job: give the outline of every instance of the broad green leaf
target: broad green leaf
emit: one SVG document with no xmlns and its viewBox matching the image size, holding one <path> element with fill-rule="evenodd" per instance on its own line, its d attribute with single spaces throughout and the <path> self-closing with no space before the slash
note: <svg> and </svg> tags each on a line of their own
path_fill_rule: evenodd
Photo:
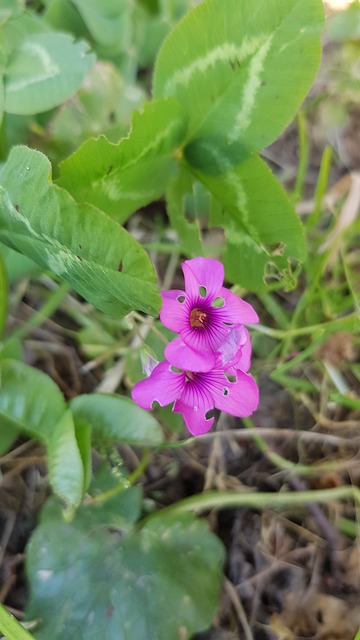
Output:
<svg viewBox="0 0 360 640">
<path fill-rule="evenodd" d="M 70 32 L 78 37 L 88 40 L 90 35 L 79 12 L 70 0 L 41 0 L 45 8 L 42 14 L 43 21 L 56 31 L 65 32 Z"/>
<path fill-rule="evenodd" d="M 193 196 L 193 178 L 185 166 L 180 165 L 175 175 L 170 178 L 166 194 L 166 199 L 167 211 L 172 228 L 177 232 L 185 254 L 190 257 L 202 255 L 203 251 L 200 236 L 200 228 L 198 222 L 193 220 L 188 220 L 188 200 Z"/>
<path fill-rule="evenodd" d="M 278 278 L 291 278 L 289 271 L 292 261 L 303 261 L 306 254 L 305 241 L 300 221 L 288 199 L 285 192 L 266 165 L 259 157 L 253 156 L 236 168 L 221 176 L 212 176 L 198 172 L 195 173 L 222 206 L 221 212 L 216 215 L 221 218 L 211 222 L 225 226 L 227 245 L 224 261 L 228 279 L 255 291 L 263 289 L 265 272 L 268 266 L 275 265 Z"/>
<path fill-rule="evenodd" d="M 30 277 L 39 273 L 40 273 L 41 269 L 35 262 L 20 253 L 1 243 L 0 244 L 0 253 L 5 261 L 10 282 L 13 282 L 24 277 Z"/>
<path fill-rule="evenodd" d="M 95 40 L 100 44 L 106 47 L 114 48 L 121 51 L 124 47 L 124 40 L 127 40 L 132 28 L 131 20 L 132 16 L 133 2 L 128 0 L 124 0 L 120 2 L 117 0 L 71 0 L 81 15 L 89 31 Z"/>
<path fill-rule="evenodd" d="M 89 488 L 88 493 L 91 499 L 83 504 L 79 509 L 79 516 L 83 515 L 89 519 L 89 523 L 93 523 L 125 529 L 136 523 L 140 517 L 142 509 L 142 490 L 139 485 L 133 486 L 124 486 L 124 479 L 122 475 L 118 473 L 116 468 L 110 469 L 107 464 L 103 464 L 96 471 L 95 475 Z M 120 485 L 122 486 L 122 490 L 118 491 Z M 113 492 L 112 496 L 108 495 Z M 102 501 L 103 497 L 107 498 Z"/>
<path fill-rule="evenodd" d="M 83 484 L 83 469 L 74 431 L 74 426 L 71 413 L 67 410 L 63 396 L 54 382 L 44 373 L 18 361 L 12 360 L 0 360 L 0 426 L 9 430 L 15 429 L 15 433 L 23 432 L 43 442 L 47 449 L 50 482 L 56 494 L 64 500 L 69 509 L 75 508 L 81 500 Z"/>
<path fill-rule="evenodd" d="M 87 423 L 80 421 L 74 421 L 75 435 L 81 458 L 83 469 L 84 480 L 83 485 L 83 492 L 84 494 L 87 490 L 91 481 L 92 471 L 92 462 L 91 439 L 91 428 Z"/>
<path fill-rule="evenodd" d="M 85 85 L 81 87 L 74 98 L 66 103 L 61 110 L 57 110 L 49 126 L 52 133 L 52 138 L 55 144 L 55 151 L 60 146 L 62 159 L 74 151 L 79 145 L 92 136 L 98 136 L 101 132 L 112 142 L 118 142 L 121 136 L 125 135 L 128 129 L 133 109 L 138 107 L 145 101 L 145 94 L 139 87 L 127 85 L 114 66 L 108 62 L 98 62 L 89 72 Z"/>
<path fill-rule="evenodd" d="M 223 549 L 221 543 L 209 530 L 205 522 L 197 521 L 192 517 L 183 517 L 176 521 L 159 516 L 138 532 L 131 532 L 120 537 L 95 524 L 90 527 L 88 518 L 78 513 L 70 524 L 53 517 L 42 521 L 33 534 L 27 551 L 27 572 L 31 595 L 26 617 L 41 620 L 36 634 L 37 640 L 64 640 L 86 640 L 102 638 L 109 640 L 188 640 L 195 632 L 203 630 L 210 625 L 216 610 L 220 584 Z"/>
<path fill-rule="evenodd" d="M 321 47 L 320 40 L 324 12 L 321 0 L 206 0 L 192 10 L 168 36 L 161 49 L 156 64 L 153 89 L 155 98 L 175 96 L 190 119 L 187 139 L 208 146 L 215 155 L 219 144 L 232 165 L 239 163 L 246 149 L 259 150 L 274 140 L 290 121 L 309 90 L 319 64 Z"/>
<path fill-rule="evenodd" d="M 16 440 L 19 434 L 15 427 L 9 430 L 6 424 L 2 424 L 0 416 L 0 456 L 4 455 L 9 450 Z"/>
<path fill-rule="evenodd" d="M 360 2 L 354 2 L 344 11 L 340 11 L 331 15 L 331 16 L 327 23 L 327 33 L 331 40 L 339 41 L 352 40 L 360 40 Z"/>
<path fill-rule="evenodd" d="M 162 303 L 156 282 L 156 274 L 146 253 L 130 234 L 100 211 L 89 205 L 78 205 L 67 192 L 50 183 L 51 165 L 43 154 L 25 147 L 16 147 L 12 151 L 0 174 L 0 240 L 9 246 L 23 253 L 43 267 L 60 276 L 97 308 L 111 315 L 123 315 L 136 308 L 156 316 Z"/>
<path fill-rule="evenodd" d="M 5 100 L 4 95 L 4 91 L 3 70 L 3 64 L 1 52 L 0 53 L 0 126 L 1 128 L 4 112 L 4 104 Z M 4 151 L 3 147 L 4 143 L 2 139 L 0 142 L 0 152 L 2 156 L 4 152 Z"/>
<path fill-rule="evenodd" d="M 25 7 L 25 0 L 1 0 L 0 13 L 0 26 L 8 20 L 12 16 L 23 11 Z"/>
<path fill-rule="evenodd" d="M 163 441 L 163 437 L 160 426 L 153 416 L 139 407 L 127 397 L 108 394 L 95 393 L 77 396 L 70 401 L 70 408 L 74 416 L 75 421 L 81 421 L 91 425 L 93 436 L 98 440 L 112 440 L 137 445 L 157 445 Z"/>
<path fill-rule="evenodd" d="M 13 360 L 23 360 L 23 352 L 22 345 L 21 341 L 16 338 L 11 337 L 4 342 L 0 342 L 0 360 L 6 360 L 10 359 Z"/>
<path fill-rule="evenodd" d="M 48 110 L 62 103 L 74 94 L 83 81 L 86 74 L 95 61 L 94 55 L 89 53 L 89 46 L 83 41 L 75 43 L 70 35 L 50 32 L 30 35 L 16 47 L 10 55 L 5 72 L 5 111 L 20 115 L 34 114 Z"/>
<path fill-rule="evenodd" d="M 4 24 L 0 24 L 0 31 L 1 47 L 4 53 L 8 56 L 14 51 L 29 37 L 36 34 L 49 33 L 49 27 L 35 14 L 28 11 L 21 11 L 19 12 L 15 12 Z"/>
<path fill-rule="evenodd" d="M 124 222 L 132 212 L 162 196 L 166 188 L 167 183 L 176 165 L 175 152 L 185 135 L 185 125 L 183 112 L 175 99 L 167 99 L 145 104 L 142 110 L 134 112 L 131 131 L 128 137 L 123 139 L 117 144 L 113 144 L 103 137 L 84 143 L 79 150 L 60 165 L 61 176 L 57 183 L 68 190 L 78 202 L 85 201 L 94 204 L 120 222 Z"/>
<path fill-rule="evenodd" d="M 2 339 L 5 333 L 7 321 L 9 304 L 9 281 L 7 268 L 4 260 L 0 252 L 0 340 Z"/>
<path fill-rule="evenodd" d="M 152 5 L 148 2 L 139 2 L 136 7 L 135 20 L 135 40 L 139 62 L 142 67 L 151 67 L 163 41 L 169 32 L 189 9 L 192 5 L 192 0 L 157 0 Z"/>
</svg>

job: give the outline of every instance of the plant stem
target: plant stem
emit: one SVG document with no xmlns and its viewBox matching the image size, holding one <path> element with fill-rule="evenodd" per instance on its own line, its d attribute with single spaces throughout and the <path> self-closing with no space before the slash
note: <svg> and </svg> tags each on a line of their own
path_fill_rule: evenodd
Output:
<svg viewBox="0 0 360 640">
<path fill-rule="evenodd" d="M 292 196 L 294 202 L 298 202 L 301 199 L 309 162 L 309 139 L 307 131 L 306 120 L 303 111 L 299 111 L 297 118 L 299 141 L 299 162 L 297 172 L 296 184 Z"/>
<path fill-rule="evenodd" d="M 64 282 L 59 285 L 57 289 L 49 295 L 43 306 L 30 317 L 28 321 L 13 331 L 10 339 L 16 339 L 20 340 L 26 337 L 26 336 L 33 327 L 40 325 L 56 311 L 59 305 L 72 288 L 66 283 Z"/>
<path fill-rule="evenodd" d="M 205 511 L 214 509 L 244 507 L 263 508 L 276 508 L 293 507 L 297 505 L 304 505 L 314 503 L 325 503 L 335 500 L 350 498 L 360 505 L 360 488 L 349 486 L 343 486 L 322 490 L 288 491 L 282 493 L 272 492 L 248 492 L 244 493 L 228 492 L 205 492 L 199 495 L 191 496 L 148 516 L 144 522 L 155 517 L 159 517 L 165 514 L 177 514 L 189 512 L 199 513 Z"/>
<path fill-rule="evenodd" d="M 358 315 L 355 311 L 346 316 L 322 323 L 305 327 L 295 328 L 290 328 L 287 330 L 280 330 L 265 326 L 260 324 L 256 325 L 249 325 L 253 331 L 256 331 L 265 335 L 281 340 L 292 337 L 307 335 L 319 331 L 325 332 L 325 331 L 348 330 L 357 330 L 358 326 Z"/>
<path fill-rule="evenodd" d="M 114 497 L 130 486 L 134 485 L 146 469 L 149 459 L 149 449 L 144 449 L 142 457 L 138 466 L 129 476 L 127 479 L 121 482 L 116 486 L 111 489 L 104 492 L 94 497 L 87 500 L 86 504 L 90 505 L 99 504 L 103 503 L 110 499 Z"/>
<path fill-rule="evenodd" d="M 2 604 L 0 604 L 0 630 L 4 636 L 8 640 L 35 640 L 33 635 L 30 634 Z"/>
</svg>

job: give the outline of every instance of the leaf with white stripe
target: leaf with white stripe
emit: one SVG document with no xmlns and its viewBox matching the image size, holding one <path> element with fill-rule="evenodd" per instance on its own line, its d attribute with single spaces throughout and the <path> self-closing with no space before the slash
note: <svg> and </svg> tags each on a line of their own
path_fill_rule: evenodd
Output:
<svg viewBox="0 0 360 640">
<path fill-rule="evenodd" d="M 286 286 L 290 286 L 293 280 L 292 271 L 295 262 L 302 262 L 306 254 L 306 247 L 301 223 L 283 189 L 264 162 L 256 154 L 228 173 L 220 176 L 211 176 L 198 172 L 197 176 L 209 190 L 221 206 L 210 220 L 211 224 L 223 226 L 227 240 L 224 261 L 227 278 L 234 283 L 238 283 L 253 291 L 265 289 L 265 276 L 270 273 Z"/>
<path fill-rule="evenodd" d="M 128 137 L 123 139 L 117 144 L 110 143 L 105 137 L 88 140 L 72 155 L 60 165 L 61 174 L 57 183 L 68 190 L 78 202 L 88 202 L 97 206 L 119 222 L 124 222 L 132 212 L 161 197 L 166 189 L 166 185 L 176 166 L 175 151 L 184 138 L 186 127 L 186 120 L 179 104 L 175 99 L 171 98 L 146 103 L 143 108 L 134 112 L 131 131 Z"/>
<path fill-rule="evenodd" d="M 4 82 L 5 92 L 5 112 L 20 115 L 30 115 L 46 111 L 58 105 L 73 96 L 83 81 L 85 76 L 95 61 L 95 55 L 90 53 L 88 44 L 83 41 L 74 42 L 73 37 L 67 34 L 48 32 L 50 33 L 36 33 L 28 36 L 10 53 L 5 70 Z"/>
<path fill-rule="evenodd" d="M 161 48 L 156 64 L 153 89 L 154 97 L 173 96 L 180 102 L 189 118 L 188 141 L 217 149 L 220 142 L 222 153 L 233 166 L 242 161 L 246 149 L 260 150 L 276 138 L 291 120 L 312 84 L 319 64 L 321 48 L 320 39 L 324 13 L 321 0 L 205 0 L 187 15 L 169 35 Z M 206 157 L 202 169 L 206 171 Z"/>
</svg>

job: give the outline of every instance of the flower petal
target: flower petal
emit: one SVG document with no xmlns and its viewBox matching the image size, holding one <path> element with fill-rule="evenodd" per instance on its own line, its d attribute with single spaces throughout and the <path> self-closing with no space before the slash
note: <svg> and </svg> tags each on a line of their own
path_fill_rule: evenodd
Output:
<svg viewBox="0 0 360 640">
<path fill-rule="evenodd" d="M 221 368 L 226 369 L 235 365 L 242 370 L 247 370 L 250 366 L 251 346 L 249 334 L 247 330 L 243 325 L 231 327 L 223 342 L 217 347 L 217 356 L 220 356 L 218 360 Z M 237 365 L 240 360 L 243 366 Z M 247 369 L 243 367 L 247 365 Z"/>
<path fill-rule="evenodd" d="M 258 408 L 259 396 L 258 386 L 252 376 L 236 369 L 236 382 L 230 382 L 226 377 L 224 372 L 213 370 L 215 371 L 207 373 L 207 388 L 214 400 L 215 407 L 231 415 L 239 417 L 245 417 L 249 416 Z"/>
<path fill-rule="evenodd" d="M 185 303 L 185 292 L 180 290 L 167 290 L 161 292 L 162 298 L 162 307 L 160 313 L 160 318 L 165 327 L 177 333 L 179 333 L 183 328 L 187 326 L 189 313 L 187 305 Z M 178 300 L 184 298 L 183 303 Z"/>
<path fill-rule="evenodd" d="M 246 335 L 246 339 L 241 346 L 239 351 L 234 359 L 229 366 L 233 366 L 237 369 L 239 369 L 244 372 L 248 371 L 251 365 L 251 359 L 252 349 L 249 332 L 244 326 L 242 328 Z"/>
<path fill-rule="evenodd" d="M 167 345 L 165 349 L 165 357 L 174 366 L 184 370 L 188 370 L 194 372 L 203 372 L 211 370 L 215 363 L 215 357 L 212 351 L 198 351 L 193 349 L 185 344 L 181 336 L 176 338 Z"/>
<path fill-rule="evenodd" d="M 218 296 L 224 280 L 224 266 L 219 261 L 212 259 L 199 257 L 184 262 L 182 268 L 184 275 L 186 292 L 191 298 L 195 302 L 198 298 L 213 299 Z M 206 290 L 205 295 L 201 296 L 199 288 L 204 286 Z"/>
<path fill-rule="evenodd" d="M 173 410 L 175 412 L 182 413 L 184 420 L 189 431 L 193 436 L 201 435 L 209 431 L 214 421 L 213 417 L 206 419 L 206 413 L 214 408 L 214 403 L 212 397 L 203 385 L 199 375 L 199 379 L 195 378 L 185 383 L 184 390 L 180 399 L 176 401 Z"/>
<path fill-rule="evenodd" d="M 218 294 L 219 296 L 223 298 L 225 302 L 224 306 L 214 310 L 216 313 L 217 317 L 221 318 L 223 322 L 234 324 L 239 324 L 256 323 L 260 321 L 257 314 L 251 305 L 226 288 L 222 287 Z"/>
<path fill-rule="evenodd" d="M 169 362 L 163 360 L 152 372 L 150 377 L 139 382 L 135 385 L 132 391 L 132 398 L 139 406 L 145 409 L 151 409 L 154 402 L 156 401 L 162 406 L 169 404 L 181 396 L 185 383 L 185 375 L 183 372 L 179 373 L 173 371 Z"/>
<path fill-rule="evenodd" d="M 232 328 L 227 326 L 220 320 L 213 316 L 212 309 L 209 324 L 202 327 L 191 327 L 190 322 L 181 332 L 181 336 L 186 344 L 194 350 L 202 352 L 216 352 L 219 346 L 224 340 Z"/>
</svg>

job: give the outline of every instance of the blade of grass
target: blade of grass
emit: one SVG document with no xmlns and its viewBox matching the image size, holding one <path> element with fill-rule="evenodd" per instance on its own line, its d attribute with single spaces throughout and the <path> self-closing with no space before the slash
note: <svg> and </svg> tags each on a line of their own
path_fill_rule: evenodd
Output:
<svg viewBox="0 0 360 640">
<path fill-rule="evenodd" d="M 306 124 L 306 120 L 303 112 L 299 111 L 297 118 L 299 145 L 299 160 L 296 181 L 292 196 L 292 200 L 296 203 L 301 199 L 309 162 L 309 141 Z"/>
<path fill-rule="evenodd" d="M 259 293 L 258 297 L 268 312 L 273 318 L 276 323 L 281 329 L 286 330 L 289 325 L 289 321 L 286 315 L 281 306 L 277 301 L 274 296 L 268 293 Z"/>
<path fill-rule="evenodd" d="M 34 313 L 25 323 L 13 331 L 10 339 L 21 339 L 25 338 L 32 328 L 40 325 L 56 311 L 64 297 L 66 297 L 71 289 L 67 283 L 61 283 L 54 291 L 50 293 L 46 301 L 39 310 Z"/>
<path fill-rule="evenodd" d="M 319 223 L 322 213 L 322 205 L 324 197 L 326 193 L 332 163 L 333 151 L 330 146 L 326 146 L 323 153 L 320 165 L 320 168 L 314 196 L 314 207 L 312 212 L 307 219 L 306 224 L 307 229 L 313 229 Z"/>
<path fill-rule="evenodd" d="M 4 636 L 8 640 L 35 640 L 34 636 L 30 634 L 2 604 L 0 604 L 0 630 Z"/>
</svg>

